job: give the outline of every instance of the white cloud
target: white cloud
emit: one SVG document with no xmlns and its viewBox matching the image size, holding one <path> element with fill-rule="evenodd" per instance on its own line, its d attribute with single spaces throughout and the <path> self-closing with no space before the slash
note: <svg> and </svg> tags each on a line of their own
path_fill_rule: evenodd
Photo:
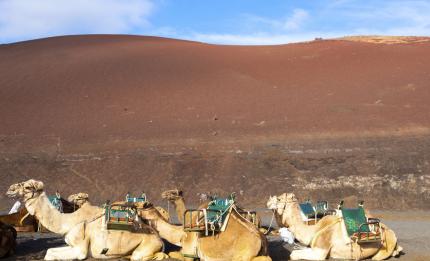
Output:
<svg viewBox="0 0 430 261">
<path fill-rule="evenodd" d="M 135 28 L 145 28 L 149 26 L 148 18 L 153 11 L 154 6 L 151 0 L 129 0 L 125 1 L 121 0 L 0 0 L 0 42 L 8 42 L 57 35 L 71 34 L 112 33 L 132 33 Z"/>
<path fill-rule="evenodd" d="M 340 0 L 333 2 L 329 2 L 318 10 L 314 9 L 307 10 L 301 9 L 294 9 L 291 16 L 277 19 L 248 14 L 244 17 L 242 23 L 248 25 L 247 30 L 239 33 L 196 33 L 188 34 L 185 38 L 203 42 L 219 44 L 250 45 L 264 45 L 281 44 L 311 40 L 317 37 L 332 38 L 354 35 L 388 35 L 411 36 L 430 36 L 430 1 L 418 0 L 409 1 L 405 0 L 375 1 L 364 5 L 362 1 L 348 0 Z"/>
<path fill-rule="evenodd" d="M 308 12 L 302 9 L 295 9 L 291 17 L 288 17 L 284 24 L 284 28 L 288 30 L 295 30 L 300 29 L 303 24 L 309 17 L 309 16 Z"/>
</svg>

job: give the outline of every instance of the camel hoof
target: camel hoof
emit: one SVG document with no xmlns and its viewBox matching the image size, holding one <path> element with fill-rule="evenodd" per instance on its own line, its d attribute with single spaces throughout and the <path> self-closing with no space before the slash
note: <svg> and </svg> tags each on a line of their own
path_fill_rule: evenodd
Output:
<svg viewBox="0 0 430 261">
<path fill-rule="evenodd" d="M 180 252 L 170 252 L 169 255 L 170 258 L 177 259 L 182 261 L 185 260 L 183 256 Z"/>
<path fill-rule="evenodd" d="M 394 251 L 393 250 L 392 257 L 396 257 L 400 256 L 401 252 L 403 251 L 403 247 L 399 246 L 398 245 Z"/>
</svg>

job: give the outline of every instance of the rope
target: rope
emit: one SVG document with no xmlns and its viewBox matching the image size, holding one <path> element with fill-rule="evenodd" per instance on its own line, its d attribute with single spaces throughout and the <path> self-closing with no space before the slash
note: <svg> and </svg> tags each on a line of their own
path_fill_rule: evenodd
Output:
<svg viewBox="0 0 430 261">
<path fill-rule="evenodd" d="M 22 217 L 19 222 L 19 223 L 22 227 L 24 220 L 31 214 L 27 212 L 27 214 Z"/>
<path fill-rule="evenodd" d="M 269 234 L 273 224 L 273 221 L 275 217 L 275 211 L 277 210 L 273 210 L 272 212 L 272 216 L 270 224 L 267 231 L 266 230 L 266 234 L 265 232 L 264 235 L 268 235 Z"/>
<path fill-rule="evenodd" d="M 171 201 L 167 200 L 167 205 L 168 219 L 169 224 L 170 222 L 170 202 Z"/>
</svg>

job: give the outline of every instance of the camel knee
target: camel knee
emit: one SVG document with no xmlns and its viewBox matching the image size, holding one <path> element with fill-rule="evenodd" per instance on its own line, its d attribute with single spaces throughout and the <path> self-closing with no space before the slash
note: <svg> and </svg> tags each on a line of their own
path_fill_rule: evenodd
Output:
<svg viewBox="0 0 430 261">
<path fill-rule="evenodd" d="M 170 258 L 177 259 L 182 261 L 186 260 L 185 259 L 181 252 L 175 251 L 174 252 L 170 252 L 169 255 Z"/>
</svg>

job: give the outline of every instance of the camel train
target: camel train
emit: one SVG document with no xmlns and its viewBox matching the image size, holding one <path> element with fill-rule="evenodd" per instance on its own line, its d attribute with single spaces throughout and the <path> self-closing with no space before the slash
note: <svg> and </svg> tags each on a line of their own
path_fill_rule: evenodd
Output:
<svg viewBox="0 0 430 261">
<path fill-rule="evenodd" d="M 210 197 L 197 208 L 193 209 L 187 208 L 182 192 L 178 190 L 170 190 L 162 193 L 162 197 L 174 205 L 180 224 L 172 224 L 168 211 L 158 206 L 155 206 L 148 201 L 145 194 L 135 197 L 128 194 L 124 201 L 106 202 L 102 207 L 92 205 L 88 198 L 88 194 L 80 193 L 69 196 L 68 201 L 77 206 L 71 213 L 65 213 L 55 206 L 44 191 L 44 186 L 42 181 L 31 180 L 11 185 L 6 194 L 10 197 L 18 198 L 24 204 L 26 211 L 48 230 L 64 236 L 67 246 L 47 249 L 45 260 L 81 260 L 91 257 L 101 259 L 116 259 L 124 257 L 134 260 L 161 260 L 167 258 L 191 261 L 197 260 L 269 261 L 268 244 L 265 231 L 260 228 L 261 221 L 254 211 L 248 211 L 237 206 L 234 193 L 226 198 Z M 328 258 L 381 260 L 398 255 L 402 249 L 397 243 L 397 238 L 392 230 L 365 211 L 362 204 L 354 209 L 347 209 L 340 204 L 337 209 L 330 211 L 324 203 L 313 208 L 309 202 L 302 206 L 293 193 L 285 193 L 279 196 L 269 197 L 267 204 L 280 228 L 288 229 L 302 246 L 300 249 L 294 249 L 288 257 L 292 260 L 323 260 Z M 16 233 L 10 225 L 6 230 L 2 224 L 0 232 L 0 256 L 14 253 Z M 179 251 L 164 253 L 164 240 L 178 247 Z M 310 213 L 311 207 L 315 213 Z"/>
</svg>

